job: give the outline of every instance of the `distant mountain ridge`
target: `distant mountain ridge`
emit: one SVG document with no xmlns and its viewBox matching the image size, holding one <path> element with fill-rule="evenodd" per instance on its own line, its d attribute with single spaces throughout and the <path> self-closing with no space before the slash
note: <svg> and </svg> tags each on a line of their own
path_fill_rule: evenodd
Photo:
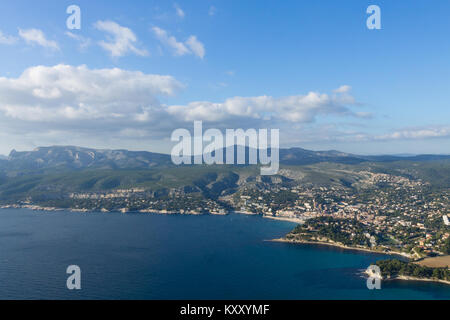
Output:
<svg viewBox="0 0 450 320">
<path fill-rule="evenodd" d="M 358 188 L 365 185 L 372 174 L 381 174 L 397 179 L 402 178 L 413 181 L 422 181 L 431 185 L 435 188 L 448 188 L 450 184 L 450 156 L 426 155 L 408 157 L 382 156 L 362 156 L 336 151 L 313 151 L 300 148 L 281 149 L 279 153 L 281 165 L 278 174 L 271 176 L 261 176 L 259 167 L 246 165 L 190 165 L 177 166 L 172 163 L 170 155 L 142 151 L 112 150 L 101 150 L 69 146 L 40 147 L 32 151 L 18 152 L 13 149 L 7 160 L 0 160 L 0 202 L 11 204 L 32 199 L 32 203 L 39 203 L 57 207 L 70 205 L 70 195 L 74 193 L 98 193 L 135 188 L 163 196 L 195 194 L 202 199 L 216 199 L 221 196 L 228 196 L 248 187 L 264 190 L 272 188 L 276 185 L 285 186 L 296 184 L 315 186 Z"/>
<path fill-rule="evenodd" d="M 27 170 L 53 168 L 81 169 L 88 168 L 116 169 L 133 168 L 137 168 L 142 169 L 160 167 L 168 167 L 173 166 L 170 155 L 143 151 L 113 150 L 108 150 L 87 148 L 72 146 L 52 146 L 50 147 L 40 147 L 30 151 L 19 152 L 12 150 L 9 156 L 5 159 L 0 159 L 0 168 L 8 170 Z M 323 162 L 339 163 L 346 164 L 358 164 L 364 162 L 421 161 L 450 160 L 450 155 L 426 155 L 404 156 L 393 156 L 389 155 L 371 156 L 357 155 L 334 150 L 326 151 L 313 151 L 300 148 L 291 148 L 289 149 L 280 149 L 280 163 L 284 165 L 305 165 Z M 246 154 L 249 154 L 249 148 L 246 148 Z M 248 156 L 246 156 L 246 163 L 248 163 Z"/>
<path fill-rule="evenodd" d="M 13 168 L 27 167 L 28 168 L 40 168 L 63 167 L 76 169 L 94 167 L 115 169 L 118 168 L 149 168 L 157 166 L 171 165 L 170 156 L 156 153 L 142 151 L 114 150 L 109 150 L 95 149 L 72 146 L 54 146 L 50 147 L 41 147 L 37 148 L 32 151 L 19 152 L 12 150 L 7 160 Z"/>
</svg>

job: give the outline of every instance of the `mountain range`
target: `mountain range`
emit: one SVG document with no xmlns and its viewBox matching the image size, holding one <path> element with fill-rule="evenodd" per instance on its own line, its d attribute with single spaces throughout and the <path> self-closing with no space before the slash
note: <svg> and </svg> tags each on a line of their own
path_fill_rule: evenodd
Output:
<svg viewBox="0 0 450 320">
<path fill-rule="evenodd" d="M 69 169 L 83 169 L 88 168 L 111 169 L 122 169 L 126 168 L 141 169 L 146 169 L 160 167 L 169 167 L 173 166 L 170 155 L 143 151 L 113 150 L 107 150 L 87 148 L 72 146 L 52 146 L 50 147 L 40 147 L 30 151 L 19 152 L 12 150 L 8 157 L 4 157 L 0 158 L 0 170 L 6 171 L 17 170 L 22 170 L 26 171 L 35 170 L 40 170 L 52 168 Z M 450 155 L 425 155 L 403 156 L 388 155 L 370 156 L 351 154 L 333 150 L 329 151 L 313 151 L 300 148 L 291 148 L 289 149 L 280 149 L 280 164 L 285 165 L 306 165 L 325 162 L 333 163 L 352 164 L 367 162 L 424 161 L 450 160 Z M 248 147 L 246 152 L 249 152 Z"/>
<path fill-rule="evenodd" d="M 232 195 L 239 190 L 254 188 L 258 190 L 270 190 L 274 185 L 289 187 L 297 184 L 320 187 L 357 188 L 365 185 L 372 174 L 382 174 L 394 177 L 402 177 L 412 181 L 422 181 L 435 188 L 450 188 L 450 156 L 440 155 L 396 156 L 364 156 L 335 151 L 313 151 L 300 148 L 280 149 L 280 170 L 276 176 L 261 176 L 258 166 L 246 165 L 185 165 L 177 166 L 172 163 L 170 155 L 141 151 L 115 150 L 102 150 L 70 146 L 39 147 L 33 151 L 19 152 L 13 150 L 6 159 L 0 159 L 0 204 L 19 203 L 25 201 L 59 207 L 62 201 L 66 201 L 71 193 L 95 192 L 108 192 L 119 189 L 142 188 L 151 192 L 164 195 L 171 194 L 199 193 L 206 199 L 216 199 L 220 196 Z"/>
</svg>

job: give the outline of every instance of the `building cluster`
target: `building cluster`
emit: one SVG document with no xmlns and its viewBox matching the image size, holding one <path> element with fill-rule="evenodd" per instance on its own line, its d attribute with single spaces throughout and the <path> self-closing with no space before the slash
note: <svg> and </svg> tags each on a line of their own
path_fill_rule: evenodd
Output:
<svg viewBox="0 0 450 320">
<path fill-rule="evenodd" d="M 357 189 L 339 186 L 321 187 L 295 185 L 288 187 L 281 185 L 271 186 L 270 190 L 261 190 L 249 188 L 241 191 L 239 195 L 234 197 L 234 206 L 245 212 L 260 212 L 264 215 L 295 221 L 302 222 L 321 217 L 330 217 L 343 220 L 347 225 L 342 231 L 351 235 L 355 232 L 352 225 L 354 221 L 370 230 L 369 240 L 373 234 L 382 235 L 383 243 L 390 248 L 407 252 L 412 250 L 419 255 L 430 255 L 438 253 L 449 236 L 450 229 L 447 215 L 450 211 L 450 190 L 435 190 L 426 183 L 386 174 L 371 174 Z"/>
</svg>

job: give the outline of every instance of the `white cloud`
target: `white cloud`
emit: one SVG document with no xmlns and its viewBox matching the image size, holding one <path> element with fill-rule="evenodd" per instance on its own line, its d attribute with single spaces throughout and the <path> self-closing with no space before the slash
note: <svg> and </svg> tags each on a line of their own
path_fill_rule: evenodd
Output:
<svg viewBox="0 0 450 320">
<path fill-rule="evenodd" d="M 333 91 L 333 92 L 338 93 L 347 93 L 351 91 L 351 86 L 347 85 L 344 85 L 334 90 Z"/>
<path fill-rule="evenodd" d="M 112 36 L 107 41 L 100 41 L 99 44 L 102 48 L 110 53 L 112 57 L 120 57 L 124 56 L 130 52 L 140 56 L 148 56 L 148 52 L 145 50 L 136 48 L 135 44 L 136 44 L 138 40 L 136 36 L 131 29 L 121 26 L 115 22 L 111 21 L 97 21 L 94 26 L 99 30 L 104 31 Z"/>
<path fill-rule="evenodd" d="M 25 30 L 19 29 L 19 36 L 23 39 L 29 44 L 36 44 L 46 48 L 49 48 L 53 50 L 59 50 L 59 47 L 58 43 L 52 40 L 48 40 L 42 30 L 36 29 L 27 29 Z"/>
<path fill-rule="evenodd" d="M 235 124 L 241 121 L 244 123 L 249 120 L 261 122 L 268 122 L 303 123 L 308 123 L 313 122 L 319 115 L 335 115 L 359 117 L 358 114 L 350 110 L 347 106 L 348 98 L 334 95 L 323 94 L 315 92 L 311 92 L 305 95 L 298 95 L 278 98 L 269 96 L 245 97 L 236 97 L 230 98 L 221 103 L 215 103 L 206 101 L 192 102 L 185 106 L 168 106 L 168 112 L 180 120 L 188 122 L 198 120 L 223 123 L 227 121 Z"/>
<path fill-rule="evenodd" d="M 348 90 L 335 90 L 330 93 L 313 92 L 283 97 L 276 97 L 264 95 L 251 97 L 231 97 L 222 101 L 197 101 L 176 105 L 167 105 L 161 102 L 162 98 L 174 95 L 185 87 L 173 77 L 114 68 L 110 69 L 91 69 L 86 66 L 62 65 L 50 66 L 37 66 L 26 69 L 18 78 L 0 77 L 0 120 L 2 145 L 12 146 L 23 143 L 28 145 L 63 144 L 75 144 L 87 146 L 94 142 L 111 147 L 132 145 L 140 140 L 143 147 L 150 140 L 159 140 L 170 137 L 170 132 L 178 127 L 192 128 L 193 120 L 204 120 L 205 127 L 226 128 L 279 128 L 283 144 L 298 145 L 305 143 L 362 143 L 373 141 L 412 141 L 427 139 L 450 138 L 450 127 L 446 125 L 398 129 L 390 133 L 369 133 L 370 128 L 365 125 L 357 128 L 338 121 L 342 119 L 366 117 Z"/>
<path fill-rule="evenodd" d="M 205 54 L 205 50 L 204 45 L 195 37 L 197 36 L 190 36 L 186 42 L 186 44 L 191 50 L 195 55 L 202 59 L 204 58 Z"/>
<path fill-rule="evenodd" d="M 169 47 L 173 50 L 174 54 L 180 56 L 188 54 L 190 54 L 190 50 L 181 42 L 177 41 L 177 40 L 174 36 L 170 36 L 167 31 L 164 30 L 158 27 L 153 27 L 152 29 L 158 40 L 163 44 Z"/>
<path fill-rule="evenodd" d="M 17 42 L 17 38 L 12 36 L 6 35 L 1 31 L 0 32 L 0 44 L 10 45 L 15 43 Z"/>
<path fill-rule="evenodd" d="M 190 122 L 198 120 L 229 126 L 241 125 L 276 123 L 310 123 L 320 116 L 327 115 L 350 116 L 358 117 L 339 96 L 311 92 L 305 95 L 297 95 L 285 97 L 260 96 L 254 97 L 233 97 L 221 102 L 197 101 L 182 105 L 165 106 L 159 102 L 158 97 L 174 95 L 184 86 L 171 76 L 154 75 L 119 69 L 90 69 L 84 66 L 57 65 L 53 67 L 37 66 L 25 70 L 19 78 L 0 78 L 0 112 L 12 119 L 33 122 L 55 122 L 60 123 L 66 121 L 94 120 L 121 121 L 135 123 L 153 122 L 173 124 Z"/>
<path fill-rule="evenodd" d="M 315 92 L 284 97 L 259 96 L 253 97 L 232 97 L 222 102 L 195 101 L 182 105 L 168 105 L 161 103 L 161 99 L 167 96 L 173 96 L 184 87 L 181 83 L 171 76 L 158 75 L 120 69 L 90 69 L 86 66 L 57 65 L 52 67 L 38 66 L 27 69 L 17 78 L 0 77 L 0 124 L 3 132 L 16 141 L 26 137 L 36 145 L 51 144 L 73 144 L 90 145 L 94 138 L 100 143 L 110 143 L 111 147 L 122 146 L 132 138 L 144 140 L 169 138 L 172 130 L 182 127 L 191 128 L 193 120 L 204 120 L 205 127 L 228 128 L 281 128 L 283 139 L 294 138 L 305 138 L 302 134 L 306 128 L 314 125 L 315 120 L 331 115 L 338 117 L 357 117 L 356 113 L 351 110 L 351 106 L 345 105 L 339 94 L 327 94 Z"/>
<path fill-rule="evenodd" d="M 183 43 L 179 41 L 173 36 L 172 36 L 166 31 L 158 27 L 153 27 L 152 29 L 155 35 L 160 42 L 171 49 L 176 56 L 181 56 L 189 54 L 193 54 L 197 56 L 202 59 L 204 58 L 205 54 L 205 49 L 203 44 L 198 40 L 196 36 L 190 36 L 187 41 Z"/>
<path fill-rule="evenodd" d="M 183 18 L 185 17 L 185 13 L 184 12 L 180 7 L 178 4 L 174 4 L 174 6 L 176 13 L 178 17 Z"/>
<path fill-rule="evenodd" d="M 393 140 L 424 139 L 435 138 L 450 137 L 450 126 L 428 126 L 430 127 L 413 128 L 409 128 L 392 132 L 392 133 L 381 135 L 375 136 L 374 140 Z"/>
<path fill-rule="evenodd" d="M 91 45 L 91 39 L 83 37 L 84 36 L 77 35 L 71 32 L 66 32 L 65 34 L 72 39 L 76 40 L 79 44 L 80 49 L 84 50 L 85 49 Z"/>
<path fill-rule="evenodd" d="M 413 141 L 434 139 L 443 138 L 450 138 L 450 126 L 428 126 L 413 128 L 407 128 L 399 129 L 389 133 L 379 134 L 370 133 L 359 131 L 342 129 L 342 126 L 332 125 L 328 124 L 327 126 L 323 126 L 319 129 L 314 127 L 313 130 L 303 130 L 302 135 L 302 140 L 311 142 L 318 141 L 343 142 L 384 142 L 401 141 L 402 145 L 408 141 L 414 142 Z"/>
<path fill-rule="evenodd" d="M 173 95 L 183 87 L 177 80 L 170 76 L 155 75 L 119 69 L 90 69 L 85 66 L 57 65 L 53 67 L 37 66 L 25 70 L 19 78 L 0 78 L 0 112 L 9 119 L 38 123 L 53 123 L 58 126 L 64 122 L 79 125 L 87 125 L 87 121 L 94 121 L 96 126 L 101 125 L 99 121 L 114 122 L 118 120 L 134 122 L 137 117 L 145 112 L 160 107 L 158 96 L 168 96 Z"/>
<path fill-rule="evenodd" d="M 372 119 L 374 117 L 372 113 L 368 112 L 355 112 L 355 116 L 359 118 L 370 119 Z"/>
</svg>

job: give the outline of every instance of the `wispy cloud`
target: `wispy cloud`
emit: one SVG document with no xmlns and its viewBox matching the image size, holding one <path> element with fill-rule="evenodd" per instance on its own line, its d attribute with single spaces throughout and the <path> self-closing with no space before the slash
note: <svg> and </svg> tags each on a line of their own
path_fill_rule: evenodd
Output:
<svg viewBox="0 0 450 320">
<path fill-rule="evenodd" d="M 121 57 L 126 55 L 131 52 L 139 56 L 148 56 L 148 52 L 143 49 L 138 49 L 135 45 L 138 40 L 136 36 L 132 30 L 126 27 L 121 26 L 115 22 L 111 21 L 97 21 L 94 26 L 99 30 L 103 31 L 109 34 L 111 36 L 105 41 L 100 41 L 99 44 L 102 48 L 110 53 L 112 57 Z"/>
<path fill-rule="evenodd" d="M 16 43 L 18 39 L 17 38 L 12 36 L 6 35 L 1 31 L 0 32 L 0 44 L 10 45 Z"/>
<path fill-rule="evenodd" d="M 186 42 L 186 44 L 194 54 L 202 59 L 204 58 L 205 54 L 205 49 L 203 43 L 199 42 L 196 36 L 190 36 Z"/>
<path fill-rule="evenodd" d="M 19 29 L 19 36 L 23 39 L 29 44 L 33 45 L 37 45 L 54 50 L 59 50 L 59 46 L 57 42 L 52 40 L 48 40 L 45 35 L 44 32 L 38 29 Z"/>
<path fill-rule="evenodd" d="M 158 27 L 153 27 L 152 30 L 155 35 L 160 42 L 164 45 L 172 50 L 173 54 L 177 56 L 181 56 L 191 54 L 195 55 L 202 59 L 204 58 L 205 54 L 205 49 L 203 44 L 198 40 L 196 36 L 190 36 L 187 41 L 183 42 L 177 40 L 174 36 L 170 35 L 167 31 Z"/>
<path fill-rule="evenodd" d="M 338 93 L 347 93 L 351 91 L 351 86 L 347 85 L 344 85 L 334 90 L 333 91 L 333 92 Z"/>
<path fill-rule="evenodd" d="M 217 8 L 214 6 L 210 6 L 209 10 L 208 12 L 209 16 L 214 16 L 217 12 Z"/>
<path fill-rule="evenodd" d="M 65 34 L 72 39 L 76 40 L 79 44 L 80 49 L 83 50 L 90 46 L 92 41 L 91 40 L 90 38 L 86 38 L 82 36 L 74 34 L 75 33 L 70 32 L 66 32 Z"/>
<path fill-rule="evenodd" d="M 441 125 L 431 126 L 427 126 L 412 128 L 400 128 L 389 133 L 377 134 L 351 130 L 343 130 L 340 126 L 334 125 L 329 125 L 309 130 L 303 131 L 302 140 L 306 142 L 328 141 L 331 142 L 370 142 L 413 141 L 426 140 L 444 138 L 450 138 L 450 126 Z"/>
<path fill-rule="evenodd" d="M 167 31 L 164 30 L 158 27 L 153 27 L 152 29 L 155 35 L 160 42 L 166 46 L 172 49 L 173 53 L 176 55 L 180 56 L 188 54 L 190 54 L 190 50 L 188 49 L 184 43 L 177 41 L 177 40 L 174 36 L 170 36 Z"/>
<path fill-rule="evenodd" d="M 408 128 L 400 130 L 395 131 L 387 134 L 375 136 L 375 140 L 401 140 L 422 139 L 439 138 L 446 137 L 450 137 L 450 126 L 427 126 L 429 127 Z"/>
<path fill-rule="evenodd" d="M 174 6 L 176 13 L 178 17 L 183 18 L 185 17 L 185 13 L 178 4 L 175 3 Z"/>
</svg>

